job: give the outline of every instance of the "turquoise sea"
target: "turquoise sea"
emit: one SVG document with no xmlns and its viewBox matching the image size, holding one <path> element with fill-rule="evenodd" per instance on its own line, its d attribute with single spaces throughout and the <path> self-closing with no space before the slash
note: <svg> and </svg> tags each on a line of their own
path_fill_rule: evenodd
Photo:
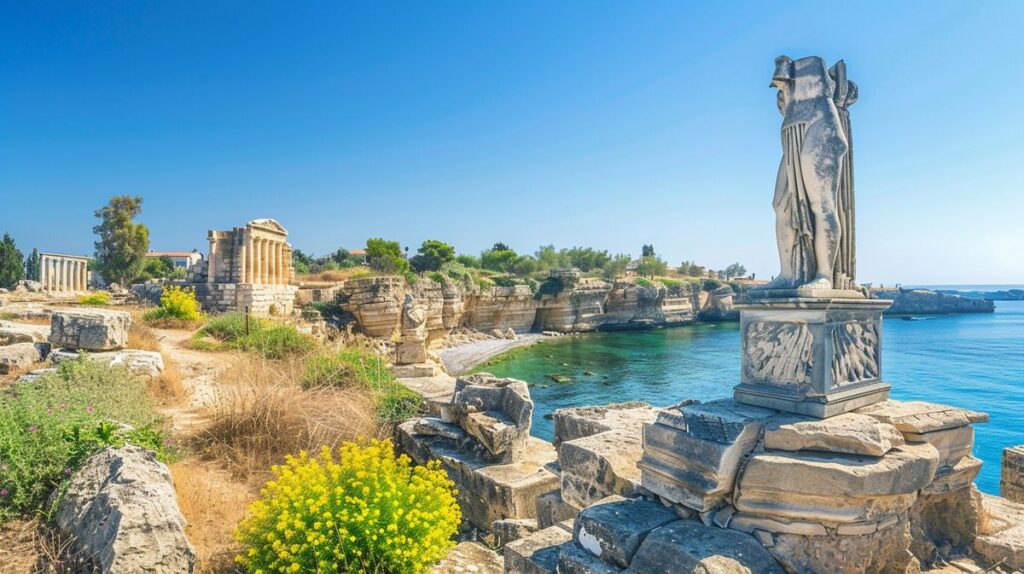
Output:
<svg viewBox="0 0 1024 574">
<path fill-rule="evenodd" d="M 554 423 L 545 417 L 557 408 L 637 400 L 663 406 L 687 399 L 711 400 L 730 396 L 739 376 L 739 342 L 737 322 L 714 325 L 699 325 L 644 331 L 596 333 L 556 339 L 505 354 L 479 369 L 528 381 L 536 405 L 532 433 L 550 441 Z M 977 482 L 982 491 L 998 494 L 1002 448 L 1024 443 L 1024 302 L 998 302 L 995 314 L 944 316 L 911 321 L 887 316 L 883 329 L 883 378 L 892 385 L 892 398 L 938 402 L 988 412 L 992 418 L 990 423 L 976 425 L 975 455 L 985 462 Z M 567 375 L 571 382 L 555 383 L 548 375 Z"/>
</svg>

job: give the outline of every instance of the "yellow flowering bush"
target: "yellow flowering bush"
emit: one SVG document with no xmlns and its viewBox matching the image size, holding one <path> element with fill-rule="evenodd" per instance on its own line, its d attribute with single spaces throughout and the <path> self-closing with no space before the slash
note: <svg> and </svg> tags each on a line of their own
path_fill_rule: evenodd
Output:
<svg viewBox="0 0 1024 574">
<path fill-rule="evenodd" d="M 143 319 L 149 322 L 171 321 L 192 322 L 203 320 L 204 316 L 197 300 L 193 289 L 174 286 L 168 286 L 163 289 L 160 300 L 161 306 L 144 313 Z"/>
<path fill-rule="evenodd" d="M 420 574 L 443 558 L 452 546 L 461 518 L 452 483 L 436 460 L 425 466 L 414 466 L 406 455 L 395 457 L 392 442 L 373 440 L 346 443 L 338 448 L 337 457 L 327 446 L 315 457 L 304 452 L 287 458 L 285 464 L 272 468 L 275 478 L 265 486 L 236 531 L 236 537 L 245 549 L 235 560 L 252 574 L 291 573 L 339 573 Z"/>
</svg>

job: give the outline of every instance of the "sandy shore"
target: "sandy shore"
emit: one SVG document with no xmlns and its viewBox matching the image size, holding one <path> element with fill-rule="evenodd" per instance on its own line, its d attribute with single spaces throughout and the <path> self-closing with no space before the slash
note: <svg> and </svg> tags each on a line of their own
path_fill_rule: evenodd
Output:
<svg viewBox="0 0 1024 574">
<path fill-rule="evenodd" d="M 437 353 L 448 372 L 454 375 L 464 372 L 488 360 L 493 357 L 512 349 L 532 345 L 549 337 L 540 334 L 528 333 L 519 335 L 515 340 L 495 339 L 476 341 L 442 350 Z"/>
</svg>

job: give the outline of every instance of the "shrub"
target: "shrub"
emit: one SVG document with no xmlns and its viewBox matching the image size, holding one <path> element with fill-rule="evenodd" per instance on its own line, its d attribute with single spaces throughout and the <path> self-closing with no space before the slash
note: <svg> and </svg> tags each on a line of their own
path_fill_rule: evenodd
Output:
<svg viewBox="0 0 1024 574">
<path fill-rule="evenodd" d="M 306 366 L 299 383 L 305 388 L 329 387 L 342 388 L 349 388 L 353 387 L 370 390 L 376 405 L 375 411 L 379 421 L 386 422 L 397 422 L 408 418 L 416 414 L 422 406 L 422 398 L 397 381 L 386 361 L 367 347 L 351 346 L 335 353 L 310 355 L 306 360 Z"/>
<path fill-rule="evenodd" d="M 172 286 L 168 286 L 163 289 L 160 300 L 162 305 L 143 314 L 143 321 L 154 323 L 169 322 L 193 323 L 203 319 L 204 315 L 192 289 Z"/>
<path fill-rule="evenodd" d="M 395 457 L 391 441 L 373 441 L 341 445 L 336 456 L 325 447 L 316 458 L 304 453 L 286 458 L 286 463 L 273 469 L 276 479 L 267 484 L 258 500 L 250 506 L 250 515 L 239 525 L 236 536 L 245 549 L 235 560 L 250 572 L 330 572 L 416 574 L 425 572 L 451 549 L 462 516 L 452 490 L 453 484 L 436 460 L 425 466 L 413 466 L 406 455 Z"/>
<path fill-rule="evenodd" d="M 145 384 L 123 366 L 110 366 L 84 359 L 61 362 L 56 372 L 44 375 L 34 382 L 14 384 L 0 395 L 0 521 L 39 509 L 52 491 L 63 487 L 77 468 L 90 456 L 103 447 L 130 442 L 156 451 L 160 457 L 166 459 L 161 421 Z"/>
<path fill-rule="evenodd" d="M 640 277 L 634 278 L 634 283 L 642 287 L 654 287 L 654 284 L 650 281 Z"/>
<path fill-rule="evenodd" d="M 264 319 L 250 317 L 248 333 L 246 327 L 246 319 L 244 314 L 235 312 L 225 314 L 212 318 L 198 331 L 192 340 L 192 347 L 202 349 L 234 349 L 256 353 L 266 358 L 280 359 L 293 354 L 305 354 L 315 349 L 315 341 L 309 336 L 299 333 L 293 325 L 273 323 Z M 214 338 L 215 342 L 208 341 L 206 337 Z"/>
<path fill-rule="evenodd" d="M 104 291 L 101 291 L 79 296 L 78 301 L 80 305 L 95 306 L 100 306 L 107 305 L 110 298 L 110 294 Z"/>
</svg>

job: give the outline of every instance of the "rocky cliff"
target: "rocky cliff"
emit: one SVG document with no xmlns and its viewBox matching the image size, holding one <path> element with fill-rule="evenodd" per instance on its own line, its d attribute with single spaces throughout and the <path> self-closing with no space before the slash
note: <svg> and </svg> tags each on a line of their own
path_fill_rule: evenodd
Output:
<svg viewBox="0 0 1024 574">
<path fill-rule="evenodd" d="M 972 299 L 953 294 L 920 289 L 879 289 L 871 291 L 871 298 L 893 300 L 893 305 L 884 313 L 895 315 L 973 313 L 994 313 L 994 303 L 988 300 Z"/>
<path fill-rule="evenodd" d="M 714 321 L 734 319 L 733 292 L 729 286 L 717 286 L 710 290 L 684 283 L 668 286 L 655 282 L 642 285 L 623 281 L 611 283 L 582 276 L 578 271 L 557 271 L 536 294 L 526 285 L 482 287 L 450 283 L 441 284 L 425 278 L 410 286 L 402 277 L 377 277 L 348 280 L 336 290 L 335 301 L 346 312 L 351 315 L 362 331 L 371 336 L 389 338 L 398 328 L 402 304 L 406 294 L 412 294 L 426 312 L 428 331 L 431 337 L 441 336 L 457 328 L 468 328 L 485 332 L 493 330 L 579 332 L 607 329 L 634 329 L 683 324 L 701 320 Z"/>
</svg>

